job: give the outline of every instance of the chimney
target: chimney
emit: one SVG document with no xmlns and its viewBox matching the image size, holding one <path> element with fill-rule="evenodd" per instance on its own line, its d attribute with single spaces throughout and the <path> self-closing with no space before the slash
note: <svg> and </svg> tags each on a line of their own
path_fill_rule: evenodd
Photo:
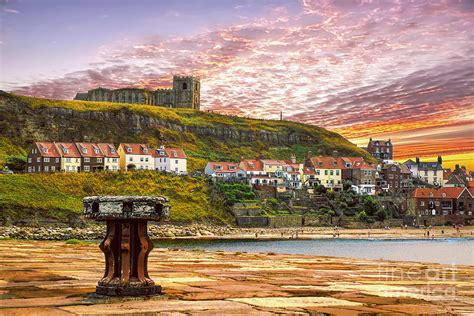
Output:
<svg viewBox="0 0 474 316">
<path fill-rule="evenodd" d="M 420 162 L 420 161 L 419 157 L 416 157 L 416 163 L 419 164 Z"/>
<path fill-rule="evenodd" d="M 332 154 L 333 158 L 337 158 L 338 156 L 338 151 L 337 150 L 333 150 Z"/>
<path fill-rule="evenodd" d="M 292 164 L 296 164 L 296 156 L 294 153 L 292 154 L 290 159 L 291 159 Z"/>
<path fill-rule="evenodd" d="M 443 156 L 439 155 L 437 160 L 439 165 L 442 165 L 442 157 Z"/>
<path fill-rule="evenodd" d="M 459 170 L 459 164 L 456 164 L 455 166 L 455 170 Z"/>
</svg>

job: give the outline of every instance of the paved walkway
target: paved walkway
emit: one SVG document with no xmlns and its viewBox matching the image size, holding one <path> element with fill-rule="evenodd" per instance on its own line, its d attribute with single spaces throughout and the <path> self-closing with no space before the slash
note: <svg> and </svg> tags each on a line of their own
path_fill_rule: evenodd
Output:
<svg viewBox="0 0 474 316">
<path fill-rule="evenodd" d="M 474 266 L 460 266 L 454 267 L 435 264 L 360 260 L 354 259 L 292 255 L 258 254 L 153 249 L 149 262 L 150 277 L 163 286 L 165 294 L 150 298 L 117 298 L 97 297 L 93 294 L 96 283 L 103 273 L 104 259 L 97 245 L 67 245 L 63 242 L 25 241 L 5 240 L 0 242 L 0 315 L 138 314 L 146 314 L 241 315 L 262 315 L 278 313 L 304 314 L 315 313 L 326 313 L 340 315 L 355 315 L 365 313 L 404 314 L 474 313 Z"/>
</svg>

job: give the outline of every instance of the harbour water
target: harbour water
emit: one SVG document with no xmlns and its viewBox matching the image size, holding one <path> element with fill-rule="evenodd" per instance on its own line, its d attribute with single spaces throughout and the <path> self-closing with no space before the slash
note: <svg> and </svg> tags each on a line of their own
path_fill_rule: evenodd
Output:
<svg viewBox="0 0 474 316">
<path fill-rule="evenodd" d="M 456 239 L 444 239 L 426 240 L 422 239 L 412 240 L 398 239 L 394 240 L 366 239 L 322 239 L 300 240 L 250 240 L 246 239 L 224 240 L 192 240 L 188 239 L 160 240 L 155 241 L 155 247 L 162 247 L 188 249 L 200 249 L 214 251 L 247 252 L 251 253 L 260 252 L 267 253 L 300 254 L 322 256 L 349 257 L 366 259 L 427 262 L 458 265 L 474 265 L 474 239 Z"/>
</svg>

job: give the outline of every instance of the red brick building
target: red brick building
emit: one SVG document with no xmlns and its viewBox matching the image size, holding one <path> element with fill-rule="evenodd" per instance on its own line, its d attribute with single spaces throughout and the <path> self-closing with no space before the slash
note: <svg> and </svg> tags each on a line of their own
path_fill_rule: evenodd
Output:
<svg viewBox="0 0 474 316">
<path fill-rule="evenodd" d="M 391 141 L 391 139 L 385 140 L 372 140 L 372 138 L 370 138 L 367 148 L 367 151 L 372 155 L 379 160 L 392 160 L 393 158 L 393 147 Z"/>
<path fill-rule="evenodd" d="M 57 148 L 53 142 L 36 142 L 29 152 L 27 159 L 27 173 L 44 172 L 55 172 L 61 170 L 61 156 Z"/>
<path fill-rule="evenodd" d="M 453 224 L 470 224 L 474 219 L 474 198 L 474 188 L 452 187 L 444 187 L 439 189 L 431 188 L 416 188 L 408 200 L 408 212 L 415 217 L 420 225 Z"/>
</svg>

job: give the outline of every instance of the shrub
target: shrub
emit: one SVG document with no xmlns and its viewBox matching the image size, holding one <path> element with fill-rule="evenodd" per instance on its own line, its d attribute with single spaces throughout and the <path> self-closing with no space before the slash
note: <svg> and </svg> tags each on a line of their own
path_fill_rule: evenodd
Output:
<svg viewBox="0 0 474 316">
<path fill-rule="evenodd" d="M 378 210 L 375 214 L 375 218 L 379 221 L 384 221 L 387 217 L 387 213 L 385 209 L 382 208 Z"/>
<path fill-rule="evenodd" d="M 362 210 L 357 216 L 359 220 L 359 221 L 363 222 L 367 222 L 368 218 L 368 216 L 365 210 Z"/>
</svg>

